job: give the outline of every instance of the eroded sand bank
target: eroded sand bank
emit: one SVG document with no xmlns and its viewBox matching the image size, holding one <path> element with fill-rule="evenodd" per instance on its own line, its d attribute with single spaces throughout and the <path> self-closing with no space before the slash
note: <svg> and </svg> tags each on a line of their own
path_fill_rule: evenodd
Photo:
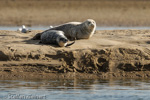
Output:
<svg viewBox="0 0 150 100">
<path fill-rule="evenodd" d="M 26 79 L 41 79 L 64 78 L 110 78 L 149 78 L 150 76 L 150 30 L 123 30 L 97 31 L 91 39 L 87 40 L 77 40 L 75 44 L 70 47 L 63 47 L 61 48 L 54 45 L 46 45 L 38 44 L 38 40 L 30 40 L 36 33 L 41 31 L 36 30 L 26 34 L 15 31 L 0 31 L 0 79 L 13 79 L 17 78 Z"/>
</svg>

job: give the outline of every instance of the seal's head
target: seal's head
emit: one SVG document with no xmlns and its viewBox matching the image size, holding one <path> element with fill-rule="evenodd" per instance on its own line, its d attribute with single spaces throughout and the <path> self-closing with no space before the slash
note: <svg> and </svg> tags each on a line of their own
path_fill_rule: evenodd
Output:
<svg viewBox="0 0 150 100">
<path fill-rule="evenodd" d="M 59 45 L 59 46 L 63 47 L 67 45 L 68 39 L 64 38 L 60 38 L 58 43 Z"/>
<path fill-rule="evenodd" d="M 92 19 L 87 19 L 87 20 L 83 22 L 80 26 L 81 33 L 79 34 L 78 32 L 77 36 L 77 39 L 88 39 L 93 36 L 94 33 L 96 28 L 96 22 Z"/>
<path fill-rule="evenodd" d="M 84 22 L 83 22 L 87 28 L 91 30 L 94 29 L 95 29 L 96 25 L 96 22 L 92 19 L 88 19 Z"/>
</svg>

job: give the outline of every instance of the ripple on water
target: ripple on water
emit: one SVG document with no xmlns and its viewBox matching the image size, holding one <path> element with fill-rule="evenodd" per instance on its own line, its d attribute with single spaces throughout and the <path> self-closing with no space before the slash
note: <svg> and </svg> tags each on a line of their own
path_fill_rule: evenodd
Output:
<svg viewBox="0 0 150 100">
<path fill-rule="evenodd" d="M 135 100 L 139 99 L 140 100 L 144 100 L 150 98 L 149 92 L 150 94 L 150 81 L 148 80 L 135 80 L 131 79 L 127 80 L 111 80 L 113 79 L 107 80 L 83 80 L 76 79 L 72 80 L 0 80 L 0 98 L 7 97 L 3 100 L 8 100 L 11 98 L 8 99 L 8 95 L 12 94 L 17 96 L 18 95 L 30 96 L 28 95 L 37 96 L 45 96 L 47 100 L 55 99 L 68 100 L 72 99 L 73 100 L 79 100 L 77 99 L 84 100 L 102 100 L 106 99 L 107 100 L 121 100 L 119 99 L 124 100 L 130 99 L 128 100 Z"/>
</svg>

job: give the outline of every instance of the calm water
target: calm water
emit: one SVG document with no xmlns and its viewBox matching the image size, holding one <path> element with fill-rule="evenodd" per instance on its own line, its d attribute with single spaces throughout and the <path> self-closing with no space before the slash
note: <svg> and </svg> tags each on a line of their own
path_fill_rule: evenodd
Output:
<svg viewBox="0 0 150 100">
<path fill-rule="evenodd" d="M 149 100 L 150 98 L 150 80 L 136 80 L 132 79 L 124 80 L 83 80 L 76 79 L 72 80 L 0 80 L 0 100 L 8 100 L 12 99 L 21 100 L 37 100 L 35 99 L 42 100 Z"/>
<path fill-rule="evenodd" d="M 150 27 L 97 27 L 96 31 L 97 30 L 120 30 L 133 29 L 142 29 L 140 30 L 145 29 L 150 29 Z M 28 27 L 29 29 L 34 30 L 44 30 L 49 29 L 49 26 L 34 26 L 32 27 Z M 0 25 L 0 30 L 11 30 L 15 31 L 21 27 L 22 26 L 18 27 L 17 26 L 13 27 L 1 26 Z"/>
</svg>

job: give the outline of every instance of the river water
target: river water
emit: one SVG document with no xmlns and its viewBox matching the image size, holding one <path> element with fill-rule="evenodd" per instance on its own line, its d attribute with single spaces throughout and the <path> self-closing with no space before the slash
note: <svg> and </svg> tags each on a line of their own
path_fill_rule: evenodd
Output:
<svg viewBox="0 0 150 100">
<path fill-rule="evenodd" d="M 118 80 L 112 80 L 114 79 L 106 80 L 96 80 L 98 79 L 92 80 L 84 80 L 74 79 L 72 80 L 0 80 L 0 100 L 8 100 L 12 99 L 17 100 L 149 100 L 150 98 L 150 80 L 142 80 L 130 79 L 122 80 L 124 79 Z"/>
<path fill-rule="evenodd" d="M 96 30 L 121 30 L 134 29 L 141 30 L 150 29 L 150 27 L 101 27 L 97 26 Z M 20 25 L 20 27 L 18 26 L 6 27 L 8 26 L 0 26 L 0 30 L 10 30 L 15 31 L 21 27 Z M 33 27 L 28 27 L 29 29 L 34 30 L 45 30 L 49 29 L 49 26 L 31 26 Z"/>
</svg>

